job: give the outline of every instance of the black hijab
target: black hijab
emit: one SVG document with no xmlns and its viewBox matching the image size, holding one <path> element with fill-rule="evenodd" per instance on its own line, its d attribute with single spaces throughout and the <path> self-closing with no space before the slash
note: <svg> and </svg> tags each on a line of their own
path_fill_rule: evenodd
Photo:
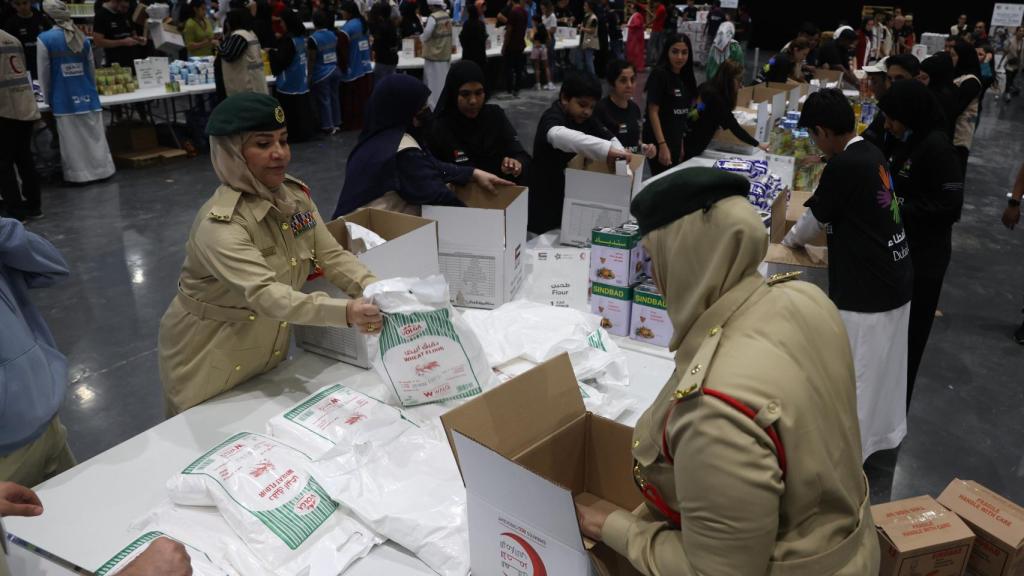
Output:
<svg viewBox="0 0 1024 576">
<path fill-rule="evenodd" d="M 465 60 L 461 60 L 451 65 L 443 88 L 434 111 L 435 117 L 439 119 L 448 116 L 456 116 L 466 118 L 458 111 L 457 102 L 458 92 L 463 84 L 475 82 L 485 85 L 485 74 L 476 62 Z"/>
<path fill-rule="evenodd" d="M 432 150 L 442 159 L 450 162 L 454 160 L 444 155 L 452 148 L 464 150 L 477 163 L 487 158 L 502 157 L 508 147 L 508 143 L 505 139 L 507 121 L 501 108 L 493 105 L 484 104 L 476 117 L 471 119 L 459 111 L 457 99 L 460 88 L 468 83 L 477 82 L 486 88 L 485 75 L 477 63 L 469 60 L 462 60 L 452 65 L 449 72 L 435 111 L 435 119 L 432 136 Z M 496 166 L 476 164 L 484 170 L 496 170 Z"/>
<path fill-rule="evenodd" d="M 923 138 L 934 130 L 945 131 L 945 118 L 934 95 L 919 81 L 913 79 L 897 80 L 879 101 L 878 106 L 887 117 L 900 122 L 912 130 L 911 139 Z"/>
<path fill-rule="evenodd" d="M 959 38 L 953 47 L 958 57 L 954 73 L 956 77 L 967 75 L 974 75 L 980 80 L 981 75 L 980 64 L 975 47 Z"/>
<path fill-rule="evenodd" d="M 375 86 L 367 105 L 364 116 L 365 123 L 357 144 L 348 158 L 345 181 L 333 217 L 337 218 L 369 203 L 395 187 L 396 170 L 395 163 L 399 144 L 404 134 L 413 131 L 413 119 L 426 104 L 431 91 L 421 81 L 409 75 L 393 74 L 386 77 Z"/>
</svg>

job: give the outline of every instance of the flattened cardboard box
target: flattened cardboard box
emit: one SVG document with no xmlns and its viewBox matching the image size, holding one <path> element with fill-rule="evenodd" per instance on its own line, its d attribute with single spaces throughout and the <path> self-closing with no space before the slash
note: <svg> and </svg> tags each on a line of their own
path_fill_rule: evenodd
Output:
<svg viewBox="0 0 1024 576">
<path fill-rule="evenodd" d="M 423 277 L 439 273 L 436 222 L 419 217 L 370 208 L 364 208 L 326 224 L 327 229 L 343 248 L 357 253 L 357 258 L 363 263 L 380 279 L 395 277 Z M 306 350 L 364 368 L 371 368 L 366 337 L 351 327 L 297 326 L 295 330 L 296 345 Z M 368 228 L 387 240 L 383 245 L 367 250 L 361 240 L 354 241 L 350 239 L 345 225 L 346 221 Z M 341 299 L 348 296 L 322 276 L 306 284 L 302 291 L 309 293 L 320 291 Z"/>
<path fill-rule="evenodd" d="M 945 508 L 928 495 L 878 505 L 871 508 L 880 543 L 881 555 L 880 576 L 963 576 L 975 537 L 965 523 L 955 514 Z"/>
<path fill-rule="evenodd" d="M 568 356 L 563 354 L 448 412 L 441 419 L 458 461 L 467 490 L 470 539 L 471 570 L 474 576 L 496 576 L 506 574 L 546 574 L 554 576 L 590 576 L 592 560 L 603 563 L 613 575 L 637 575 L 627 561 L 599 543 L 591 549 L 580 533 L 573 498 L 583 500 L 604 499 L 630 511 L 644 501 L 632 479 L 631 428 L 586 412 Z"/>
<path fill-rule="evenodd" d="M 528 191 L 525 187 L 511 186 L 498 186 L 494 195 L 473 184 L 456 188 L 456 193 L 465 207 L 422 205 L 422 217 L 437 221 L 440 271 L 448 280 L 452 303 L 457 306 L 492 309 L 512 300 L 523 282 L 525 266 L 524 255 L 528 209 Z"/>
<path fill-rule="evenodd" d="M 976 482 L 954 479 L 940 495 L 938 501 L 958 515 L 974 532 L 977 537 L 968 564 L 969 573 L 978 576 L 1024 576 L 1024 508 L 995 493 Z"/>
<path fill-rule="evenodd" d="M 639 191 L 642 182 L 645 158 L 640 155 L 630 155 L 628 166 L 631 174 L 619 175 L 603 161 L 592 161 L 578 155 L 570 161 L 565 170 L 565 196 L 562 215 L 560 242 L 565 245 L 588 246 L 591 239 L 591 231 L 596 227 L 613 227 L 621 225 L 629 219 L 629 206 L 632 199 Z"/>
</svg>

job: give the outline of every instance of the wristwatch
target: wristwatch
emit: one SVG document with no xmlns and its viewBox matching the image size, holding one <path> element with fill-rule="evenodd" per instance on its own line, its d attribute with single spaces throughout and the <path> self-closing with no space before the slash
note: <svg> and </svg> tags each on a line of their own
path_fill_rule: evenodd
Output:
<svg viewBox="0 0 1024 576">
<path fill-rule="evenodd" d="M 1014 198 L 1012 193 L 1007 193 L 1008 205 L 1011 207 L 1019 207 L 1021 204 L 1021 200 Z"/>
</svg>

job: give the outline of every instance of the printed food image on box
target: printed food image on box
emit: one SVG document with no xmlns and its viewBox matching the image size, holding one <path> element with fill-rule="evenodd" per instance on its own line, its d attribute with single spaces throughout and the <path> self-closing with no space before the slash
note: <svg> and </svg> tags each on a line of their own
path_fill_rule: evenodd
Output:
<svg viewBox="0 0 1024 576">
<path fill-rule="evenodd" d="M 633 288 L 612 286 L 604 284 L 594 283 L 591 286 L 591 312 L 601 317 L 600 323 L 602 328 L 612 334 L 620 336 L 628 336 L 632 309 Z"/>
<path fill-rule="evenodd" d="M 591 238 L 591 250 L 590 281 L 603 284 L 624 287 L 635 284 L 644 274 L 643 249 L 640 244 L 639 232 L 636 225 L 627 224 L 616 228 L 594 228 Z"/>
<path fill-rule="evenodd" d="M 662 347 L 667 347 L 673 334 L 673 328 L 667 312 L 663 297 L 653 283 L 644 283 L 634 289 L 632 306 L 630 338 L 639 341 Z"/>
</svg>

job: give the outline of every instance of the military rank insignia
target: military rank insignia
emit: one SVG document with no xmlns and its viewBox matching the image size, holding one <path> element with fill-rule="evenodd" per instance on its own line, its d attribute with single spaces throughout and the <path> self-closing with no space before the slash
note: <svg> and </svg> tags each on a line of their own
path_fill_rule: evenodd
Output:
<svg viewBox="0 0 1024 576">
<path fill-rule="evenodd" d="M 316 225 L 315 219 L 310 211 L 302 211 L 294 214 L 291 218 L 291 228 L 294 236 L 298 237 L 307 232 L 313 229 Z"/>
</svg>

